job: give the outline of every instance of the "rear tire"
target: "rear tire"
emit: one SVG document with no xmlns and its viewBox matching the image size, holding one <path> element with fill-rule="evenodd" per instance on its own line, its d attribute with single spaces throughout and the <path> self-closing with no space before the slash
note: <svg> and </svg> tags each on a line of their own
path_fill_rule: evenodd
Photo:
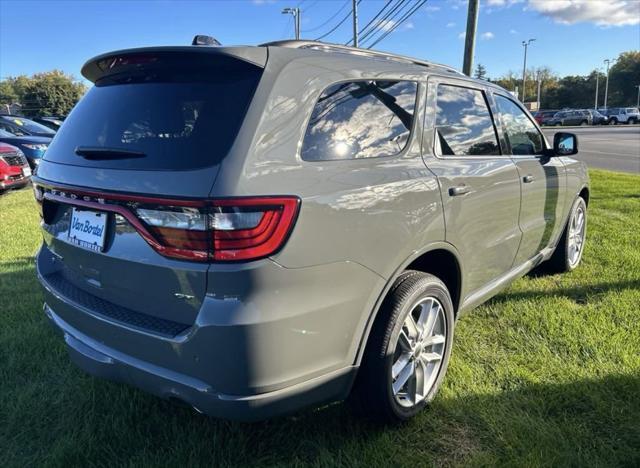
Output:
<svg viewBox="0 0 640 468">
<path fill-rule="evenodd" d="M 572 271 L 579 265 L 583 254 L 586 237 L 587 223 L 587 209 L 585 200 L 578 195 L 572 206 L 568 220 L 563 233 L 547 265 L 552 272 L 559 273 Z"/>
<path fill-rule="evenodd" d="M 610 123 L 610 125 L 617 125 L 618 123 L 618 122 L 617 118 L 611 118 Z"/>
<path fill-rule="evenodd" d="M 408 420 L 420 412 L 434 397 L 443 379 L 450 358 L 454 327 L 454 311 L 450 295 L 444 283 L 433 275 L 409 270 L 397 279 L 384 301 L 372 328 L 350 401 L 354 409 L 362 415 L 385 422 L 400 422 Z"/>
<path fill-rule="evenodd" d="M 638 121 L 634 118 L 631 118 L 628 120 L 628 124 L 633 125 L 631 124 L 636 124 L 637 122 Z"/>
<path fill-rule="evenodd" d="M 580 126 L 584 126 L 588 125 L 588 121 L 584 120 L 582 122 L 581 120 Z"/>
</svg>

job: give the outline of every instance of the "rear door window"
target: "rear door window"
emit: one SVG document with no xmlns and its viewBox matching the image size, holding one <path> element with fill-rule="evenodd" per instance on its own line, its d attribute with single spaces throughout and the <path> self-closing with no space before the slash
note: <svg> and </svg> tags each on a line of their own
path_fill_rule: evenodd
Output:
<svg viewBox="0 0 640 468">
<path fill-rule="evenodd" d="M 439 84 L 437 90 L 436 125 L 436 154 L 443 156 L 477 156 L 496 155 L 500 154 L 496 132 L 484 92 L 480 90 L 447 84 Z"/>
<path fill-rule="evenodd" d="M 321 95 L 313 110 L 306 132 L 301 153 L 302 159 L 307 161 L 338 160 L 381 157 L 398 154 L 406 147 L 412 130 L 418 83 L 406 81 L 357 81 L 337 84 L 326 89 Z"/>
<path fill-rule="evenodd" d="M 215 165 L 223 159 L 233 144 L 261 75 L 261 69 L 236 60 L 210 69 L 180 70 L 168 69 L 132 76 L 117 76 L 96 84 L 78 104 L 69 116 L 46 153 L 45 159 L 53 162 L 99 168 L 154 170 L 187 170 Z M 86 158 L 76 153 L 77 148 L 92 148 L 122 151 L 119 155 Z M 122 157 L 128 153 L 136 157 Z"/>
</svg>

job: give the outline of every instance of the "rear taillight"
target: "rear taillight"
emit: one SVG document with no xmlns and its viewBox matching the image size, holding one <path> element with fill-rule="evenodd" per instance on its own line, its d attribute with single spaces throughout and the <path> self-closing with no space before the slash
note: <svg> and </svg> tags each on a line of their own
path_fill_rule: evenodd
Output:
<svg viewBox="0 0 640 468">
<path fill-rule="evenodd" d="M 213 260 L 228 261 L 251 260 L 270 256 L 282 247 L 292 228 L 298 211 L 299 199 L 295 197 L 257 197 L 222 200 L 214 202 L 210 216 L 210 223 L 213 239 Z"/>
<path fill-rule="evenodd" d="M 139 219 L 143 221 L 152 237 L 163 247 L 158 252 L 170 257 L 200 259 L 207 258 L 216 261 L 243 261 L 254 260 L 272 255 L 282 247 L 291 229 L 298 210 L 299 200 L 295 197 L 253 197 L 219 200 L 197 206 L 138 205 L 134 210 Z"/>
</svg>

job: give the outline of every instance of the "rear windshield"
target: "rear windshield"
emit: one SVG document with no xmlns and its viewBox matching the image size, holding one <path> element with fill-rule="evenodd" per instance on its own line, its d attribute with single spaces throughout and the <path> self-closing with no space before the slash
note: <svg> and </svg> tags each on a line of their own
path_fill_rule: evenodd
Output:
<svg viewBox="0 0 640 468">
<path fill-rule="evenodd" d="M 5 119 L 24 131 L 25 133 L 30 134 L 35 134 L 37 133 L 51 135 L 51 136 L 56 135 L 54 131 L 47 127 L 31 120 L 13 116 L 11 117 L 5 117 Z"/>
<path fill-rule="evenodd" d="M 232 64 L 227 63 L 217 68 L 208 65 L 204 72 L 201 67 L 193 73 L 183 69 L 179 72 L 154 69 L 153 73 L 119 76 L 98 81 L 70 114 L 46 153 L 45 160 L 72 165 L 101 168 L 151 170 L 187 170 L 211 166 L 220 162 L 228 152 L 235 139 L 261 75 L 261 69 L 234 59 Z M 87 158 L 84 150 L 107 149 L 114 151 Z"/>
</svg>

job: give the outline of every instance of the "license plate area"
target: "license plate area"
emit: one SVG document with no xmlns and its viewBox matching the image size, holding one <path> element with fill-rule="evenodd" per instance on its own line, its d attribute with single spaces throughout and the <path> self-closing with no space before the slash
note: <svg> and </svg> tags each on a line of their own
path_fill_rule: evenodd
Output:
<svg viewBox="0 0 640 468">
<path fill-rule="evenodd" d="M 104 248 L 104 244 L 107 218 L 107 214 L 105 213 L 88 210 L 80 209 L 73 207 L 71 214 L 71 220 L 68 233 L 68 241 L 73 244 L 92 251 L 102 252 Z"/>
</svg>

